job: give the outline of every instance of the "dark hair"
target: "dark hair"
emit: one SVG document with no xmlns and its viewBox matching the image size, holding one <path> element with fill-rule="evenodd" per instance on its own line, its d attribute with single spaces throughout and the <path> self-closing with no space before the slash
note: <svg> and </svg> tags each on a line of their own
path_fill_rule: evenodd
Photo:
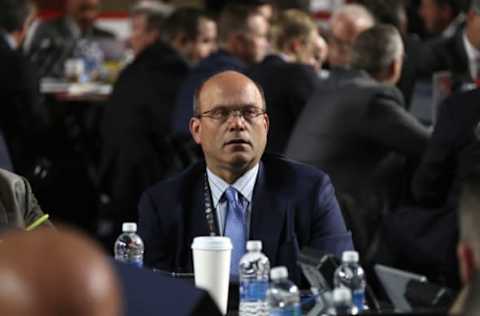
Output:
<svg viewBox="0 0 480 316">
<path fill-rule="evenodd" d="M 464 9 L 464 5 L 463 1 L 459 0 L 434 0 L 437 6 L 442 7 L 449 7 L 452 11 L 454 16 L 455 16 L 460 13 Z"/>
<path fill-rule="evenodd" d="M 390 24 L 396 27 L 400 30 L 402 25 L 402 15 L 406 13 L 406 0 L 387 0 L 389 1 L 381 0 L 364 0 L 360 2 L 372 13 L 377 23 Z"/>
<path fill-rule="evenodd" d="M 164 22 L 162 28 L 162 36 L 166 42 L 170 41 L 175 38 L 179 34 L 184 34 L 188 40 L 195 40 L 199 33 L 199 23 L 202 18 L 207 19 L 211 18 L 203 11 L 199 9 L 188 7 L 184 7 L 178 9 L 171 14 Z"/>
<path fill-rule="evenodd" d="M 4 29 L 8 33 L 21 30 L 23 26 L 28 18 L 32 13 L 34 9 L 34 6 L 31 0 L 0 0 L 0 28 Z"/>
<path fill-rule="evenodd" d="M 402 47 L 402 40 L 399 32 L 394 26 L 386 24 L 377 24 L 359 35 L 354 42 L 352 53 L 352 67 L 356 69 L 367 71 L 369 74 L 374 75 L 379 74 L 387 69 L 395 59 L 401 51 Z"/>
<path fill-rule="evenodd" d="M 229 37 L 231 33 L 246 32 L 247 30 L 247 26 L 249 17 L 255 14 L 251 6 L 240 5 L 234 4 L 228 4 L 223 10 L 219 18 L 218 25 L 218 38 L 220 43 L 225 43 Z"/>
</svg>

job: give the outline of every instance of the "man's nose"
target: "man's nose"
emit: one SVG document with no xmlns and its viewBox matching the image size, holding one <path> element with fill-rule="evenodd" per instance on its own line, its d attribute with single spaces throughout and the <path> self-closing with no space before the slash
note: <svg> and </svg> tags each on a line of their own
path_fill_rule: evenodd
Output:
<svg viewBox="0 0 480 316">
<path fill-rule="evenodd" d="M 228 120 L 229 128 L 233 130 L 244 129 L 245 127 L 245 119 L 242 114 L 241 111 L 232 111 L 229 116 Z"/>
</svg>

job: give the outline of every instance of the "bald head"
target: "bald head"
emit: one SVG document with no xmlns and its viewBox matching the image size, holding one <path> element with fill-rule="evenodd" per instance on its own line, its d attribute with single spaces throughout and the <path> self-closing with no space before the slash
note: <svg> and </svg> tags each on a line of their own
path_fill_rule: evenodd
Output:
<svg viewBox="0 0 480 316">
<path fill-rule="evenodd" d="M 236 71 L 225 71 L 211 77 L 202 84 L 197 90 L 195 96 L 194 109 L 194 113 L 198 114 L 203 111 L 202 106 L 202 100 L 205 99 L 209 100 L 212 96 L 217 95 L 223 100 L 236 97 L 234 94 L 245 93 L 245 89 L 259 96 L 263 109 L 266 107 L 262 88 L 248 77 Z"/>
<path fill-rule="evenodd" d="M 41 229 L 33 232 L 15 232 L 4 235 L 0 244 L 0 315 L 23 316 L 31 315 L 40 316 L 58 316 L 62 315 L 77 316 L 120 316 L 120 298 L 119 285 L 111 268 L 106 258 L 95 244 L 78 233 L 64 230 L 57 231 L 45 230 Z"/>
<path fill-rule="evenodd" d="M 329 61 L 331 65 L 338 66 L 349 66 L 351 61 L 352 45 L 359 34 L 375 25 L 375 21 L 372 15 L 366 8 L 361 5 L 355 4 L 348 4 L 335 11 L 330 20 L 330 30 L 331 32 L 329 52 Z"/>
</svg>

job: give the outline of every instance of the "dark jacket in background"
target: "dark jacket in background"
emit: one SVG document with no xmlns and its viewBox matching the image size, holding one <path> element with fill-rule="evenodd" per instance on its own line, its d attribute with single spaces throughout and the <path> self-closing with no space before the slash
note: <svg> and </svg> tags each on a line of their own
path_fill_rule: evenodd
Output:
<svg viewBox="0 0 480 316">
<path fill-rule="evenodd" d="M 462 179 L 475 164 L 475 159 L 480 157 L 475 156 L 470 145 L 478 140 L 480 130 L 478 126 L 480 119 L 480 88 L 471 91 L 453 95 L 441 105 L 434 131 L 420 165 L 415 174 L 412 187 L 417 202 L 424 206 L 431 207 L 440 207 L 447 204 L 456 209 L 459 192 L 461 188 Z"/>
<path fill-rule="evenodd" d="M 198 87 L 206 80 L 215 74 L 228 70 L 232 70 L 244 73 L 246 70 L 246 66 L 237 58 L 223 50 L 219 50 L 200 62 L 194 67 L 181 87 L 177 97 L 174 115 L 173 114 L 172 127 L 175 133 L 175 134 L 190 138 L 189 125 L 189 121 L 193 114 L 193 105 L 194 95 Z"/>
<path fill-rule="evenodd" d="M 39 141 L 42 133 L 44 133 L 48 123 L 48 116 L 42 103 L 39 91 L 38 77 L 33 67 L 20 51 L 11 48 L 1 34 L 0 36 L 0 127 L 8 147 L 13 164 L 14 169 L 19 173 L 24 175 L 29 172 L 38 153 L 43 150 Z"/>
<path fill-rule="evenodd" d="M 315 71 L 312 67 L 306 65 L 295 63 L 288 63 L 277 55 L 269 55 L 259 64 L 252 67 L 248 73 L 253 80 L 260 84 L 264 91 L 270 123 L 268 135 L 267 152 L 283 154 L 287 141 L 304 106 L 312 94 L 319 79 Z"/>
<path fill-rule="evenodd" d="M 35 197 L 32 192 L 30 185 L 26 179 L 8 171 L 0 169 L 0 231 L 7 229 L 17 228 L 18 229 L 25 229 L 37 219 L 43 215 L 43 213 Z M 48 221 L 42 225 L 52 227 L 51 223 Z"/>
<path fill-rule="evenodd" d="M 330 175 L 339 197 L 345 211 L 352 207 L 356 217 L 366 221 L 359 228 L 362 235 L 367 233 L 366 237 L 353 236 L 358 248 L 368 245 L 370 237 L 368 232 L 376 228 L 381 212 L 392 207 L 397 201 L 402 190 L 403 161 L 405 157 L 420 157 L 427 144 L 429 132 L 404 109 L 402 94 L 397 88 L 379 83 L 363 72 L 358 72 L 355 79 L 346 81 L 335 89 L 318 89 L 308 103 L 298 120 L 287 147 L 286 155 L 291 158 L 320 168 Z M 362 246 L 360 239 L 365 239 Z"/>
<path fill-rule="evenodd" d="M 183 58 L 171 47 L 159 41 L 146 49 L 123 71 L 115 85 L 111 99 L 105 110 L 102 126 L 102 133 L 103 147 L 101 160 L 100 177 L 101 184 L 111 198 L 111 206 L 103 216 L 112 218 L 117 222 L 137 220 L 137 206 L 140 195 L 148 187 L 166 176 L 170 171 L 173 159 L 172 146 L 170 141 L 171 133 L 170 123 L 177 93 L 180 86 L 189 71 L 189 67 Z"/>
<path fill-rule="evenodd" d="M 63 77 L 64 64 L 67 59 L 72 57 L 77 44 L 80 39 L 89 39 L 89 40 L 114 38 L 114 34 L 95 26 L 91 27 L 88 31 L 83 34 L 75 34 L 69 24 L 69 19 L 66 15 L 53 19 L 41 22 L 36 29 L 31 40 L 27 45 L 27 52 L 30 59 L 37 67 L 41 76 L 46 76 Z"/>
<path fill-rule="evenodd" d="M 464 84 L 472 83 L 474 79 L 470 73 L 469 64 L 469 60 L 466 51 L 463 39 L 464 33 L 462 29 L 456 33 L 453 37 L 439 41 L 436 41 L 430 44 L 431 56 L 426 62 L 425 68 L 429 69 L 431 73 L 441 71 L 449 71 L 452 73 L 453 89 L 456 90 L 462 90 Z"/>
</svg>

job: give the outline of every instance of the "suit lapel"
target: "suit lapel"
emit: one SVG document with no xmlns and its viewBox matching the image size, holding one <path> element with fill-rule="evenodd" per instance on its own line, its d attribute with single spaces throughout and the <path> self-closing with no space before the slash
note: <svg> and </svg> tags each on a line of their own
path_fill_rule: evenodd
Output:
<svg viewBox="0 0 480 316">
<path fill-rule="evenodd" d="M 287 201 L 283 199 L 282 194 L 273 191 L 272 184 L 267 180 L 265 167 L 261 161 L 260 166 L 254 190 L 251 220 L 250 227 L 250 240 L 261 240 L 263 244 L 263 251 L 272 261 L 272 265 L 276 262 L 278 247 L 282 242 L 282 233 L 286 228 L 284 226 L 286 213 L 288 206 Z"/>
</svg>

